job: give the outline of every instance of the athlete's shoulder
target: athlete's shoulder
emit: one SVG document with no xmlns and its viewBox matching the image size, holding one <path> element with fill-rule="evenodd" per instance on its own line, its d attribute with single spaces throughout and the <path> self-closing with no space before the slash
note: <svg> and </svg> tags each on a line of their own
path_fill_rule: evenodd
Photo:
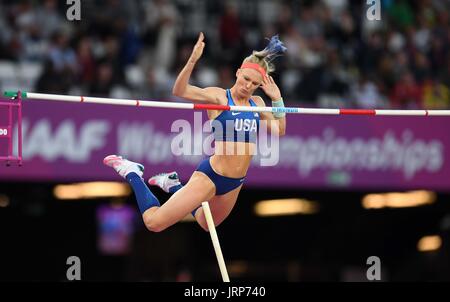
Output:
<svg viewBox="0 0 450 302">
<path fill-rule="evenodd" d="M 225 91 L 227 90 L 220 87 L 207 87 L 203 89 L 213 92 L 224 93 L 227 92 Z"/>
<path fill-rule="evenodd" d="M 203 89 L 207 92 L 207 93 L 215 98 L 217 104 L 221 104 L 222 105 L 227 104 L 227 101 L 226 90 L 220 87 L 207 87 Z"/>
<path fill-rule="evenodd" d="M 220 87 L 207 87 L 203 89 L 209 93 L 216 95 L 223 96 L 221 95 L 226 95 L 226 90 Z"/>
</svg>

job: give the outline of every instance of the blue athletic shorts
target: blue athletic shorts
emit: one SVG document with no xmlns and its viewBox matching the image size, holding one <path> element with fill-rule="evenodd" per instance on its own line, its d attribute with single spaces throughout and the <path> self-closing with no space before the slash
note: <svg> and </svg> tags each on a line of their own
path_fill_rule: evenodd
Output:
<svg viewBox="0 0 450 302">
<path fill-rule="evenodd" d="M 208 176 L 215 185 L 216 189 L 216 195 L 223 195 L 233 190 L 241 185 L 244 181 L 246 177 L 240 178 L 232 178 L 220 175 L 215 172 L 212 168 L 208 157 L 207 159 L 202 160 L 198 166 L 196 170 L 201 172 Z"/>
</svg>

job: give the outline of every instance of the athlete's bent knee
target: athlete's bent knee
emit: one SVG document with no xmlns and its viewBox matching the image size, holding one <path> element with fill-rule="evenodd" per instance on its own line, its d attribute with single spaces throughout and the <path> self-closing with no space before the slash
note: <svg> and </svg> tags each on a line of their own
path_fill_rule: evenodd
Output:
<svg viewBox="0 0 450 302">
<path fill-rule="evenodd" d="M 152 232 L 160 232 L 166 229 L 167 227 L 162 224 L 152 217 L 149 217 L 144 219 L 144 222 L 147 229 Z"/>
</svg>

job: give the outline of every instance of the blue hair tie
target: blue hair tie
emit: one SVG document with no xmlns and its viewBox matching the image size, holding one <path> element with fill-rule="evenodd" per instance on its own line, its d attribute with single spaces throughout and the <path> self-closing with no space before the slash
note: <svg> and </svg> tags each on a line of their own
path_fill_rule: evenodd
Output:
<svg viewBox="0 0 450 302">
<path fill-rule="evenodd" d="M 274 35 L 276 36 L 272 36 L 269 42 L 269 43 L 264 50 L 265 51 L 267 52 L 267 58 L 271 61 L 277 57 L 280 56 L 278 53 L 282 53 L 286 51 L 287 49 L 283 44 L 283 42 L 279 40 L 279 35 Z"/>
</svg>

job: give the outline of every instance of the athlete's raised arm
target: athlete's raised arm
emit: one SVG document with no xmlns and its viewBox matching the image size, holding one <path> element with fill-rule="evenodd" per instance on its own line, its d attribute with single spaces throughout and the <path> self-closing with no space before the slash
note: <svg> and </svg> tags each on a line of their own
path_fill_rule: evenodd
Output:
<svg viewBox="0 0 450 302">
<path fill-rule="evenodd" d="M 221 100 L 218 96 L 224 94 L 224 89 L 217 87 L 212 87 L 200 88 L 193 85 L 189 84 L 189 80 L 195 65 L 202 55 L 205 44 L 204 39 L 203 33 L 200 33 L 197 41 L 194 47 L 191 55 L 188 61 L 184 67 L 179 74 L 177 78 L 172 91 L 174 95 L 180 97 L 188 99 L 193 101 L 204 102 L 214 104 L 221 104 Z"/>
</svg>

